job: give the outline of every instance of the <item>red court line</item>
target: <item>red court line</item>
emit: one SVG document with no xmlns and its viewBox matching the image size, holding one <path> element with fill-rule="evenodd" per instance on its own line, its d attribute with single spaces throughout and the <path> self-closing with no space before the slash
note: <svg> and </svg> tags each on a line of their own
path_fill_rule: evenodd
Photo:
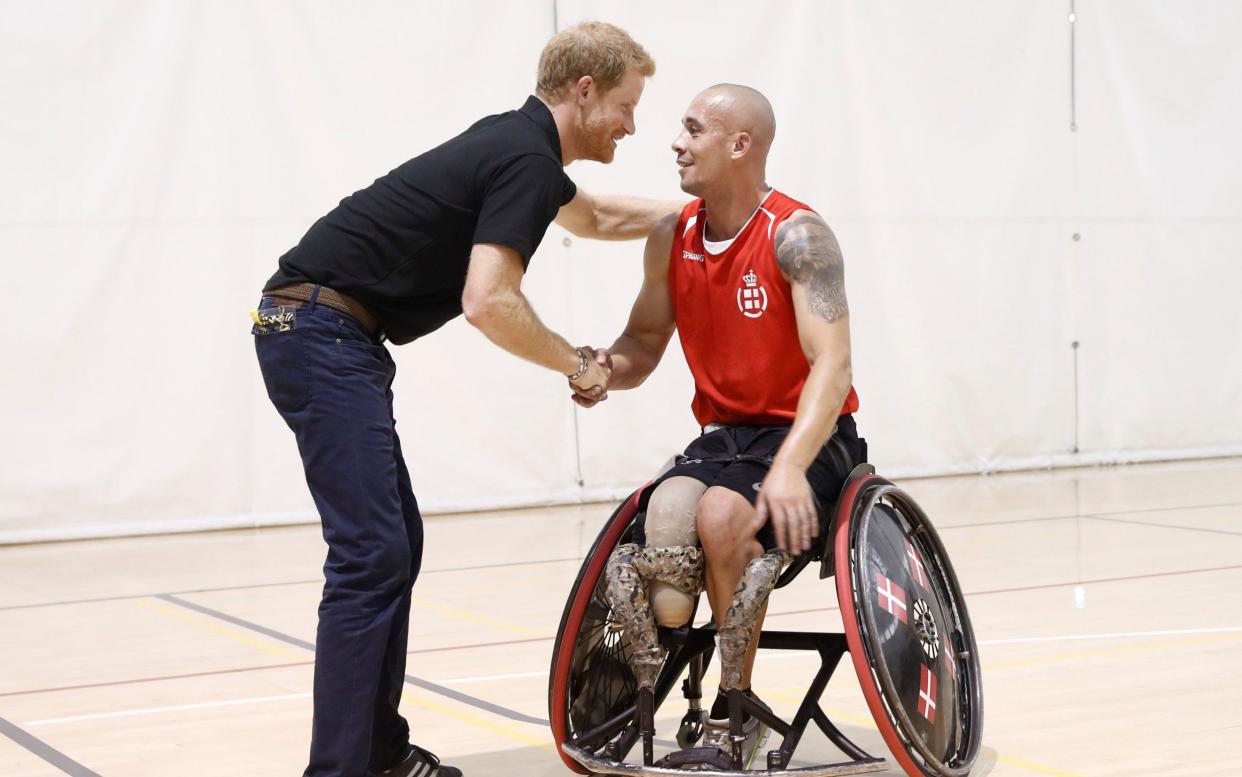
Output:
<svg viewBox="0 0 1242 777">
<path fill-rule="evenodd" d="M 190 678 L 231 674 L 289 667 L 313 665 L 313 661 L 306 661 L 235 668 L 231 669 L 138 678 L 104 682 L 13 691 L 0 693 L 0 697 L 7 697 L 76 690 L 118 686 Z"/>
<path fill-rule="evenodd" d="M 1140 580 L 1164 577 L 1237 570 L 1242 568 L 1241 564 L 1221 567 L 1153 573 L 1139 575 L 1094 579 L 990 590 L 965 592 L 966 597 L 996 594 L 1021 592 L 1074 586 Z M 837 611 L 840 607 L 835 606 L 771 613 L 767 613 L 767 618 L 798 614 Z"/>
<path fill-rule="evenodd" d="M 527 643 L 554 641 L 555 636 L 546 636 L 548 637 L 531 638 L 483 643 L 474 643 L 463 645 L 453 645 L 434 648 L 427 648 L 408 651 L 406 655 L 451 651 L 456 650 L 503 646 Z"/>
</svg>

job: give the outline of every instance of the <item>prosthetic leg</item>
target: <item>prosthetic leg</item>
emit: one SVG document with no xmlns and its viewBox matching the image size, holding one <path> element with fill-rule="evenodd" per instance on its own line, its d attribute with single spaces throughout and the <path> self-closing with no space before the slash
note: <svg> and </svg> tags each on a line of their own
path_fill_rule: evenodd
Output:
<svg viewBox="0 0 1242 777">
<path fill-rule="evenodd" d="M 698 501 L 706 489 L 705 484 L 689 477 L 672 477 L 660 484 L 649 500 L 646 521 L 646 546 L 629 543 L 618 546 L 610 558 L 606 569 L 607 597 L 618 622 L 622 623 L 631 649 L 630 659 L 640 689 L 651 689 L 667 653 L 659 642 L 657 623 L 668 628 L 685 626 L 693 614 L 695 599 L 703 589 L 703 552 L 697 545 L 695 518 Z"/>
<path fill-rule="evenodd" d="M 629 663 L 637 680 L 639 731 L 647 742 L 653 734 L 650 716 L 644 713 L 667 655 L 656 625 L 675 630 L 688 624 L 694 612 L 694 600 L 704 587 L 704 560 L 695 532 L 697 505 L 707 486 L 691 477 L 672 477 L 659 485 L 650 499 L 646 515 L 646 546 L 630 543 L 619 545 L 610 557 L 606 569 L 606 595 L 616 621 L 623 625 L 629 649 Z M 722 687 L 730 699 L 730 729 L 728 740 L 700 750 L 713 751 L 718 746 L 724 753 L 696 752 L 693 756 L 726 768 L 743 760 L 743 714 L 764 718 L 772 713 L 744 694 L 742 680 L 746 657 L 759 618 L 772 590 L 792 556 L 778 549 L 755 557 L 747 566 L 718 629 L 722 671 Z M 690 707 L 677 738 L 686 749 L 702 738 L 704 717 L 701 705 L 702 691 L 697 682 L 683 688 Z"/>
</svg>

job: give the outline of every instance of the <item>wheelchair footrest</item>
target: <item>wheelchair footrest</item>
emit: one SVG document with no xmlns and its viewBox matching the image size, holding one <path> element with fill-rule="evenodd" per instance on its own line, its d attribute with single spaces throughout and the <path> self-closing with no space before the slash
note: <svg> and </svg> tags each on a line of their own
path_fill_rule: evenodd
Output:
<svg viewBox="0 0 1242 777">
<path fill-rule="evenodd" d="M 833 764 L 772 770 L 760 769 L 743 771 L 717 768 L 696 768 L 691 771 L 670 766 L 647 766 L 622 762 L 596 755 L 584 749 L 565 742 L 562 746 L 563 752 L 575 761 L 596 774 L 623 775 L 638 777 L 686 777 L 691 774 L 697 777 L 747 777 L 751 775 L 766 777 L 831 777 L 884 771 L 887 767 L 887 761 L 882 758 L 872 758 Z M 702 760 L 697 762 L 708 766 L 708 761 Z M 695 748 L 703 751 L 707 748 Z"/>
</svg>

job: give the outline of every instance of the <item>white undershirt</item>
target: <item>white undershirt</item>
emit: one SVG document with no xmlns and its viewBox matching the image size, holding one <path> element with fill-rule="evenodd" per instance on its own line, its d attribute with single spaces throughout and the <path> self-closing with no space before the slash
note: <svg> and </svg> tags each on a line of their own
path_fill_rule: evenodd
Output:
<svg viewBox="0 0 1242 777">
<path fill-rule="evenodd" d="M 733 236 L 723 241 L 711 241 L 706 238 L 706 221 L 704 225 L 702 242 L 707 253 L 714 255 L 720 255 L 729 249 L 736 239 L 755 217 L 771 194 L 774 189 L 770 189 L 750 216 Z"/>
</svg>

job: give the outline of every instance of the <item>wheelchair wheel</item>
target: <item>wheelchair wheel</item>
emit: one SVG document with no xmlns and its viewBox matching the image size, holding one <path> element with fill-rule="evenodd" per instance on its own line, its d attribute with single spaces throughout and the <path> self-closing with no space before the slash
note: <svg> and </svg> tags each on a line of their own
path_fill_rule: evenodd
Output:
<svg viewBox="0 0 1242 777">
<path fill-rule="evenodd" d="M 603 725 L 633 705 L 637 697 L 637 682 L 627 663 L 628 656 L 620 625 L 611 619 L 611 610 L 604 593 L 604 568 L 614 548 L 634 535 L 639 499 L 643 489 L 639 489 L 623 502 L 605 525 L 584 560 L 564 611 L 554 646 L 550 676 L 549 717 L 558 753 L 568 768 L 580 774 L 591 774 L 561 750 L 561 745 Z"/>
<path fill-rule="evenodd" d="M 909 496 L 882 477 L 860 472 L 851 478 L 838 504 L 834 540 L 836 584 L 849 651 L 867 704 L 892 755 L 910 777 L 964 777 L 971 770 L 980 748 L 983 712 L 978 651 L 962 593 L 941 541 L 923 511 Z"/>
</svg>

